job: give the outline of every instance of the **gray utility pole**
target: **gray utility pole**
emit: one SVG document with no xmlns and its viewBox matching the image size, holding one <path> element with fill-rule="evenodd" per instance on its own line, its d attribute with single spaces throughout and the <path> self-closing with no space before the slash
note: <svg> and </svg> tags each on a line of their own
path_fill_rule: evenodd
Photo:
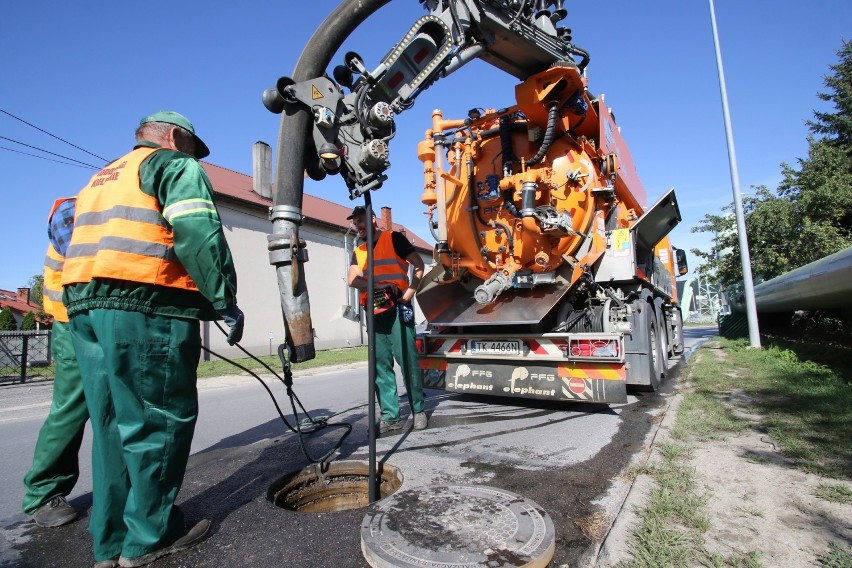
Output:
<svg viewBox="0 0 852 568">
<path fill-rule="evenodd" d="M 726 134 L 732 186 L 733 193 L 744 284 L 746 308 L 751 348 L 761 348 L 750 260 L 742 201 L 739 184 L 738 170 L 730 117 L 725 79 L 718 36 L 714 4 L 713 0 L 709 0 L 709 4 L 715 51 Z"/>
</svg>

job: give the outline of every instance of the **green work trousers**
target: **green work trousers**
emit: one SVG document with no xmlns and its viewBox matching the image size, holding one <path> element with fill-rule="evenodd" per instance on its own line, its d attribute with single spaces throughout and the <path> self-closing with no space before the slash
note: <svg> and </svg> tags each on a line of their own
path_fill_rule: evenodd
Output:
<svg viewBox="0 0 852 568">
<path fill-rule="evenodd" d="M 183 515 L 175 501 L 183 481 L 198 412 L 196 383 L 200 349 L 199 320 L 110 309 L 93 309 L 73 315 L 71 327 L 93 430 L 93 504 L 89 528 L 93 539 L 95 561 L 107 560 L 116 556 L 137 557 L 170 545 L 185 532 Z"/>
<path fill-rule="evenodd" d="M 23 481 L 26 491 L 23 501 L 23 511 L 31 516 L 39 508 L 55 497 L 69 495 L 79 478 L 79 466 L 78 455 L 89 414 L 85 401 L 82 382 L 68 324 L 56 321 L 52 328 L 50 349 L 54 365 L 54 374 L 52 403 L 47 417 L 41 427 L 35 447 L 32 465 Z"/>
<path fill-rule="evenodd" d="M 394 359 L 400 367 L 412 412 L 417 413 L 424 411 L 424 395 L 415 342 L 415 329 L 413 321 L 409 323 L 402 323 L 396 309 L 376 316 L 374 320 L 376 356 L 375 386 L 381 412 L 381 419 L 387 421 L 395 421 L 400 419 L 400 411 L 396 377 L 394 371 Z"/>
</svg>

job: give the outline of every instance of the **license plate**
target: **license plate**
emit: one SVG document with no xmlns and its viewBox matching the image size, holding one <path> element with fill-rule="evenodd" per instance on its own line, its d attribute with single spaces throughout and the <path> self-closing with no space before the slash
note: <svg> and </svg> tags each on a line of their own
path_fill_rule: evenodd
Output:
<svg viewBox="0 0 852 568">
<path fill-rule="evenodd" d="M 499 341 L 477 340 L 471 340 L 469 343 L 470 352 L 475 354 L 494 355 L 521 355 L 521 342 L 516 340 L 514 341 Z"/>
</svg>

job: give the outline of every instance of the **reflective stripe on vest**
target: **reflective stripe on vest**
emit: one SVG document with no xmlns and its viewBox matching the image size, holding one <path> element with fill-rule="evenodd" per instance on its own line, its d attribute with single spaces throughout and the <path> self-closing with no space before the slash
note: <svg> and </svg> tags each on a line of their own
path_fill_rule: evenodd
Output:
<svg viewBox="0 0 852 568">
<path fill-rule="evenodd" d="M 394 249 L 391 231 L 382 231 L 374 249 L 374 282 L 393 282 L 399 290 L 403 291 L 408 288 L 408 263 L 397 255 Z M 355 249 L 356 260 L 365 278 L 368 278 L 367 263 L 367 253 L 366 242 Z M 362 306 L 366 306 L 367 292 L 360 292 L 360 301 Z"/>
<path fill-rule="evenodd" d="M 55 320 L 61 322 L 68 322 L 68 315 L 62 300 L 62 286 L 61 282 L 64 258 L 55 250 L 52 244 L 49 244 L 47 250 L 44 262 L 43 276 L 44 276 L 42 287 L 43 291 L 43 308 L 46 313 L 54 317 Z"/>
<path fill-rule="evenodd" d="M 140 146 L 96 174 L 78 195 L 74 230 L 67 254 L 61 284 L 88 282 L 95 278 L 107 278 L 193 290 L 198 289 L 174 253 L 173 236 L 169 219 L 186 213 L 187 209 L 196 210 L 202 208 L 215 210 L 213 204 L 205 200 L 188 200 L 169 207 L 173 214 L 169 217 L 160 212 L 157 199 L 141 191 L 139 172 L 142 162 L 158 149 Z"/>
</svg>

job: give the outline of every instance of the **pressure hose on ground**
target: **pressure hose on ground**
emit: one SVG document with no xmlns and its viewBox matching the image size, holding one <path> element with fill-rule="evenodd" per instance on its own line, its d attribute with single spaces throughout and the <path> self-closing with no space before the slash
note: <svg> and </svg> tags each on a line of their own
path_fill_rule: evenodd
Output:
<svg viewBox="0 0 852 568">
<path fill-rule="evenodd" d="M 268 365 L 242 347 L 239 343 L 235 343 L 236 347 L 250 358 L 260 364 L 285 385 L 291 405 L 295 426 L 291 425 L 283 413 L 272 391 L 258 375 L 246 367 L 215 352 L 202 345 L 203 350 L 244 371 L 258 380 L 267 392 L 272 400 L 278 414 L 288 429 L 298 436 L 301 450 L 310 463 L 324 464 L 331 456 L 337 452 L 344 440 L 352 432 L 352 425 L 347 423 L 335 424 L 329 424 L 328 420 L 340 413 L 333 414 L 326 417 L 312 418 L 292 389 L 293 381 L 290 348 L 286 343 L 279 345 L 278 354 L 282 364 L 284 378 Z M 314 433 L 325 427 L 342 428 L 346 430 L 334 446 L 327 452 L 318 458 L 311 457 L 305 442 L 305 435 Z M 306 418 L 300 421 L 298 417 L 297 404 Z M 220 326 L 218 322 L 214 322 L 223 334 L 227 335 L 226 331 Z M 310 426 L 306 431 L 302 426 Z"/>
</svg>

